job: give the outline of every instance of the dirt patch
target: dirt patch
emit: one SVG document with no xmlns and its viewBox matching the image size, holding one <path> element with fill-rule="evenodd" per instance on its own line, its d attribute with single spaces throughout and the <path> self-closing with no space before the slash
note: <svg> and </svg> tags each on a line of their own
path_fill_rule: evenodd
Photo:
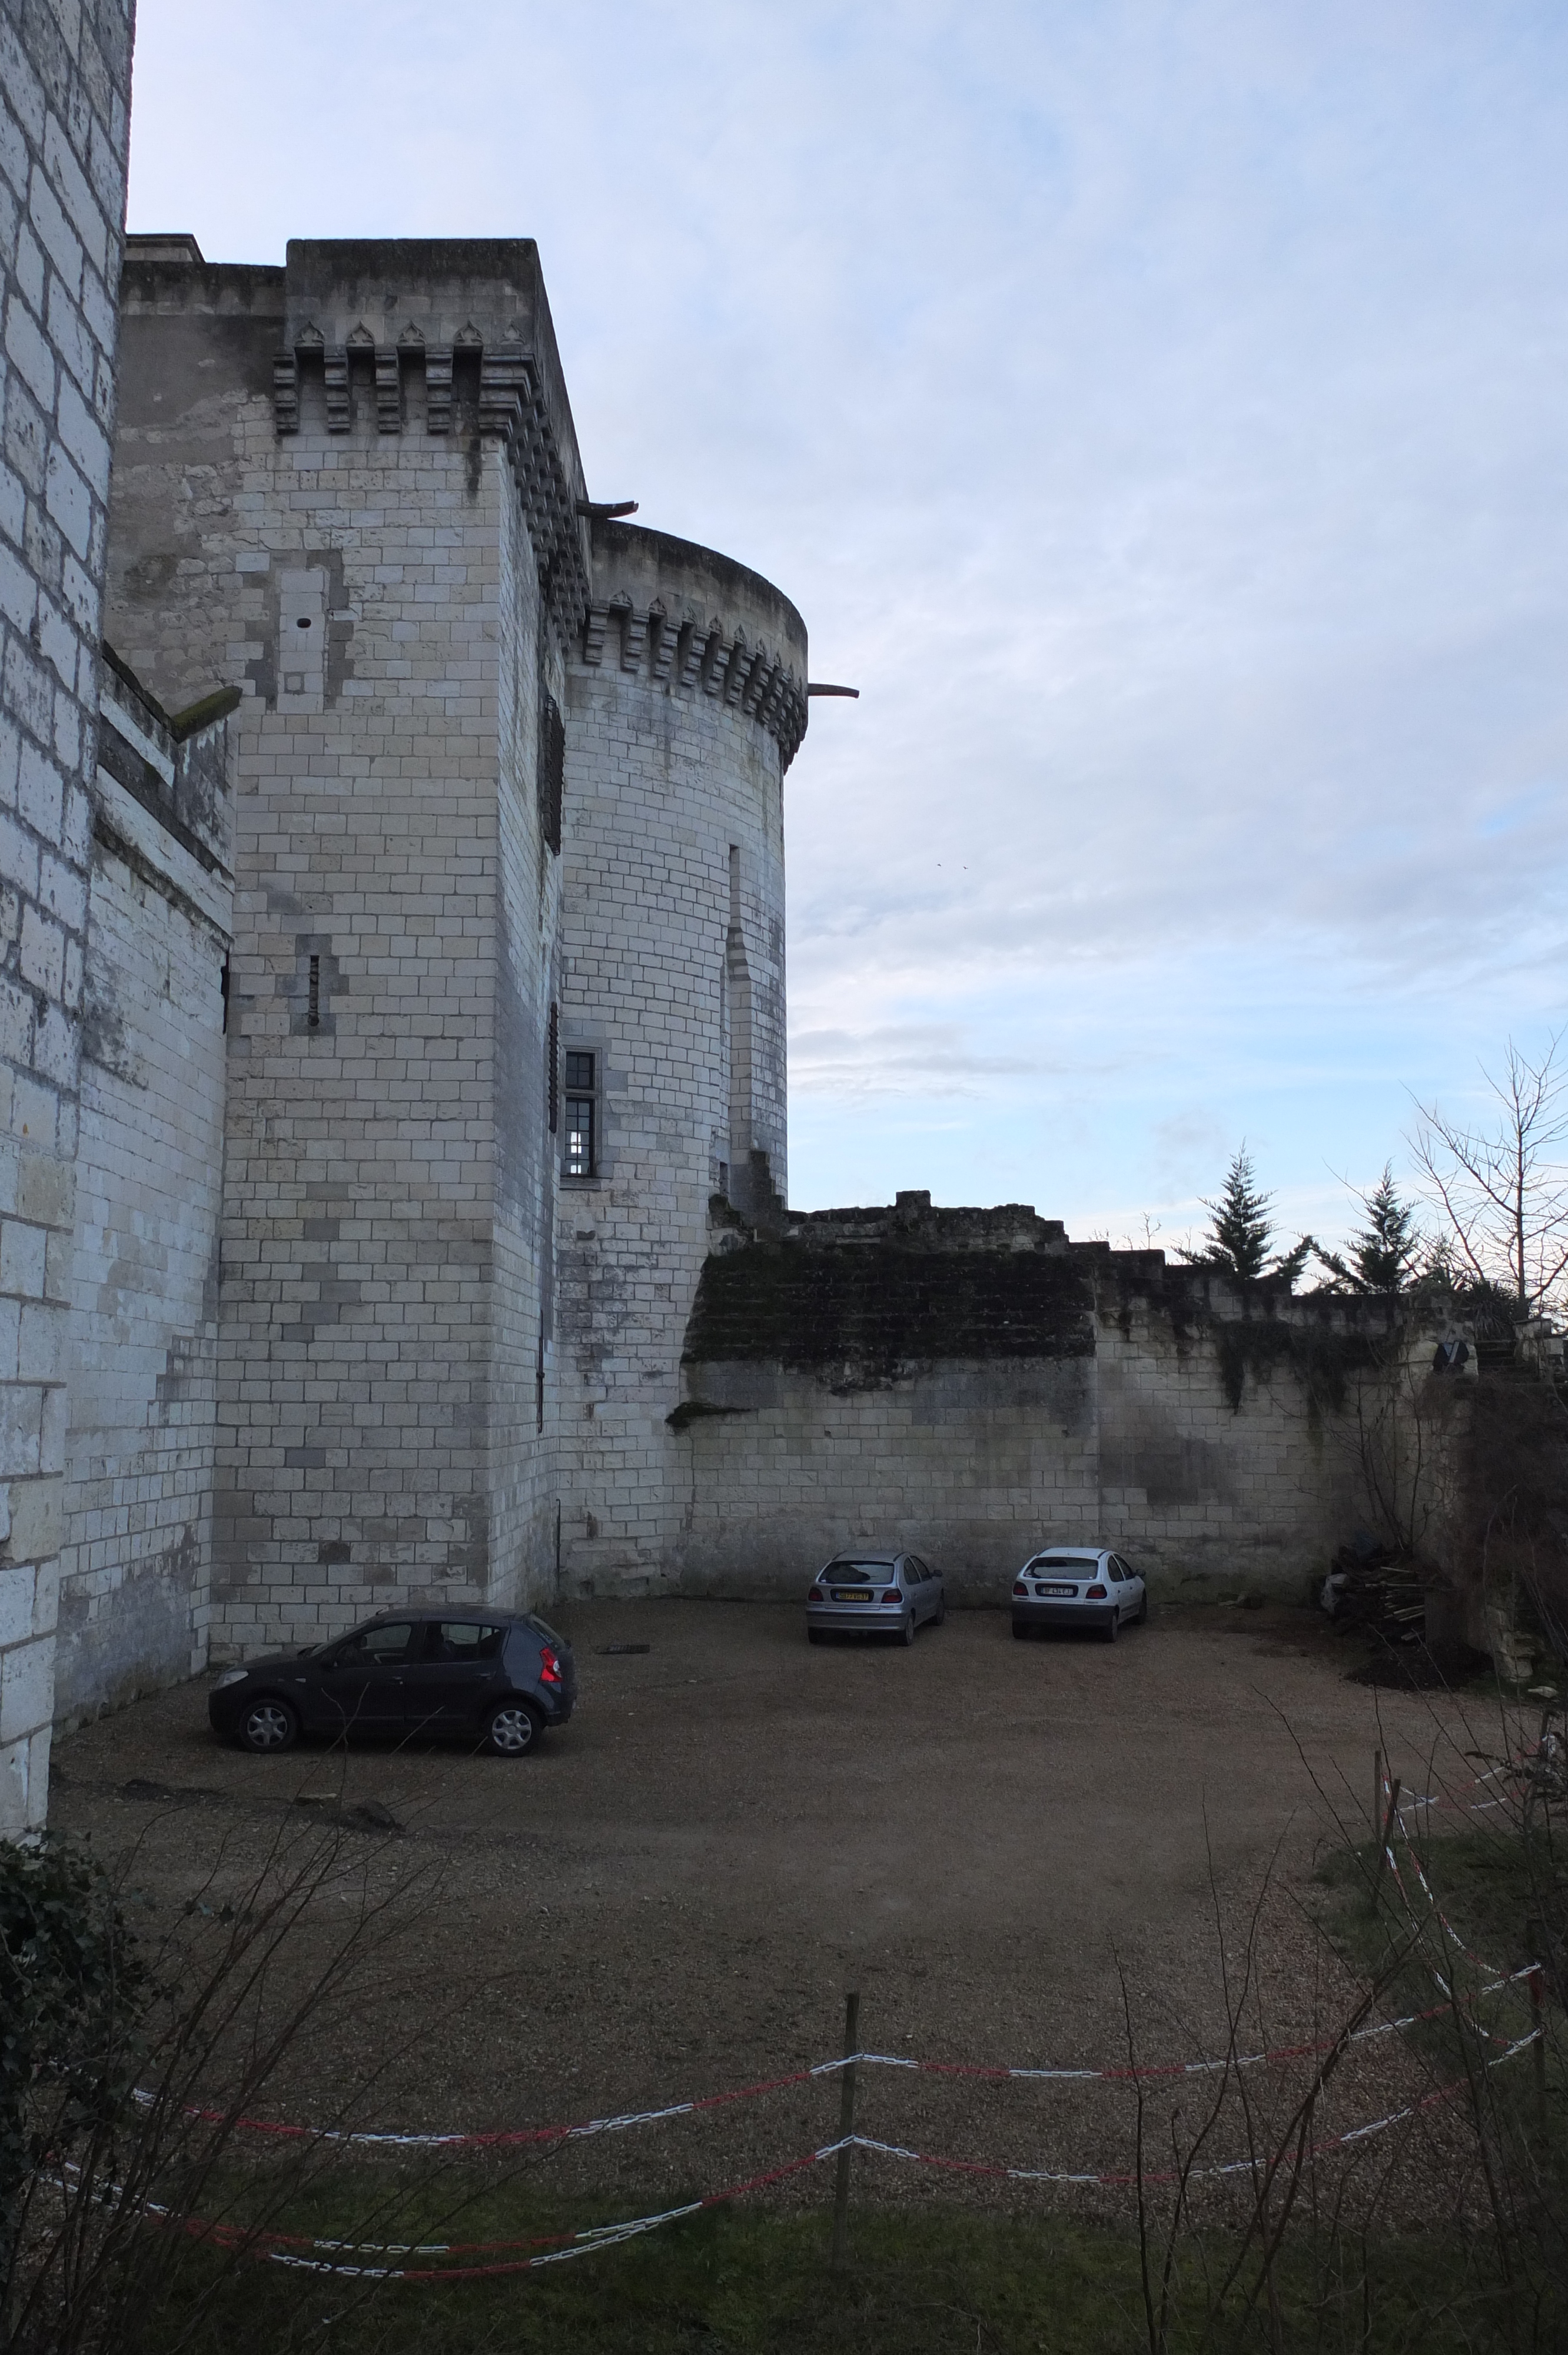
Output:
<svg viewBox="0 0 1568 2355">
<path fill-rule="evenodd" d="M 806 2069 L 839 2050 L 845 1988 L 862 1991 L 862 2042 L 891 2056 L 1038 2067 L 1185 2059 L 1224 2049 L 1214 1915 L 1230 1908 L 1245 1941 L 1251 1904 L 1272 1858 L 1278 1894 L 1257 1930 L 1246 2035 L 1287 2041 L 1334 2012 L 1347 1982 L 1301 1925 L 1320 1846 L 1367 1833 L 1373 1745 L 1417 1788 L 1509 1739 L 1497 1705 L 1348 1685 L 1344 1652 L 1313 1612 L 1166 1610 L 1118 1643 L 1012 1643 L 1004 1614 L 958 1611 L 912 1648 L 809 1645 L 796 1608 L 666 1601 L 559 1607 L 582 1678 L 577 1719 L 518 1763 L 431 1747 L 324 1749 L 260 1760 L 217 1746 L 206 1729 L 206 1680 L 141 1702 L 61 1742 L 54 1821 L 118 1863 L 152 1913 L 240 1902 L 247 1877 L 280 1841 L 334 1838 L 344 1907 L 396 1895 L 405 1928 L 366 1987 L 351 2039 L 323 2037 L 297 2053 L 276 2100 L 292 2116 L 422 2130 L 508 2128 L 635 2109 Z M 996 2087 L 884 2070 L 866 2079 L 863 2129 L 957 2156 L 1062 2168 L 1125 2163 L 1133 2120 L 1125 2092 L 1099 2083 Z M 831 2076 L 648 2135 L 587 2141 L 555 2161 L 561 2182 L 706 2184 L 759 2169 L 830 2137 L 838 2097 Z M 955 2180 L 904 2169 L 889 2196 L 953 2198 Z M 1346 2122 L 1382 2088 L 1346 2075 Z"/>
<path fill-rule="evenodd" d="M 1463 1644 L 1420 1641 L 1403 1645 L 1377 1644 L 1370 1658 L 1350 1672 L 1350 1680 L 1369 1687 L 1411 1691 L 1455 1690 L 1491 1678 L 1492 1665 L 1489 1656 Z"/>
</svg>

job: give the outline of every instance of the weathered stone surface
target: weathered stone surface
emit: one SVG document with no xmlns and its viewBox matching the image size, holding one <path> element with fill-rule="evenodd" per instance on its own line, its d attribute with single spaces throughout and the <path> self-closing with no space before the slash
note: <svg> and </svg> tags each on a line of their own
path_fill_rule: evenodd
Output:
<svg viewBox="0 0 1568 2355">
<path fill-rule="evenodd" d="M 891 1209 L 832 1211 L 785 1221 L 779 1234 L 750 1238 L 718 1221 L 683 1352 L 685 1397 L 672 1426 L 686 1456 L 684 1522 L 669 1561 L 691 1592 L 789 1594 L 842 1544 L 910 1544 L 944 1569 L 955 1596 L 999 1600 L 1023 1555 L 1047 1541 L 1109 1543 L 1155 1572 L 1298 1592 L 1367 1509 L 1354 1393 L 1359 1384 L 1397 1388 L 1384 1306 L 1290 1294 L 1279 1284 L 1235 1288 L 1205 1269 L 1167 1265 L 1162 1253 L 1075 1244 L 1025 1206 L 940 1211 L 914 1193 Z"/>
<path fill-rule="evenodd" d="M 78 1123 L 79 1055 L 98 668 L 130 91 L 132 0 L 73 0 L 70 7 L 15 6 L 0 7 L 0 1203 L 22 1222 L 0 1248 L 0 1422 L 7 1449 L 0 1483 L 1 1562 L 14 1598 L 26 1587 L 32 1602 L 0 1639 L 0 1835 L 43 1821 L 51 1710 L 64 1433 L 65 1317 Z"/>
</svg>

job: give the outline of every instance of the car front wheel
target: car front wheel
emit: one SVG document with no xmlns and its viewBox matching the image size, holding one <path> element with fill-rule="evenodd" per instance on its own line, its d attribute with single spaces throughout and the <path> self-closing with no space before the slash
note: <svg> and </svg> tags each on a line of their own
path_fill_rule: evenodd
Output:
<svg viewBox="0 0 1568 2355">
<path fill-rule="evenodd" d="M 939 1597 L 933 1617 L 933 1623 L 938 1626 L 944 1625 L 947 1614 L 945 1597 L 945 1593 Z"/>
<path fill-rule="evenodd" d="M 485 1725 L 484 1744 L 492 1754 L 510 1758 L 522 1756 L 535 1746 L 539 1728 L 539 1720 L 533 1710 L 522 1700 L 509 1700 L 493 1710 Z"/>
<path fill-rule="evenodd" d="M 277 1753 L 291 1748 L 298 1740 L 301 1726 L 298 1712 L 285 1700 L 271 1696 L 256 1700 L 246 1710 L 239 1722 L 237 1735 L 241 1745 L 255 1754 Z"/>
</svg>

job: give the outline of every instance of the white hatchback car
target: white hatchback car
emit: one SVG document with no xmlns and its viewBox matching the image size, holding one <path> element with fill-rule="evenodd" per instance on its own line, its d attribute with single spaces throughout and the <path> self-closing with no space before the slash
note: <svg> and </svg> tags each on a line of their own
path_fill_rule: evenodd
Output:
<svg viewBox="0 0 1568 2355">
<path fill-rule="evenodd" d="M 1123 1624 L 1141 1624 L 1149 1614 L 1144 1581 L 1109 1550 L 1058 1546 L 1033 1556 L 1014 1579 L 1012 1598 L 1012 1633 L 1019 1640 L 1044 1627 L 1094 1629 L 1106 1640 L 1114 1642 Z"/>
</svg>

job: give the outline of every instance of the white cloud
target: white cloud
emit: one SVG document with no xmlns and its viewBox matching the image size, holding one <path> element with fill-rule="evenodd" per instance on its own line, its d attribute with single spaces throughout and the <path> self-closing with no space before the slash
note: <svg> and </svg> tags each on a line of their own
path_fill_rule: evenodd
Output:
<svg viewBox="0 0 1568 2355">
<path fill-rule="evenodd" d="M 821 706 L 788 784 L 798 1075 L 792 1183 L 807 1202 L 932 1182 L 949 1199 L 1041 1197 L 1041 1207 L 1119 1234 L 1174 1188 L 1211 1192 L 1244 1132 L 1283 1199 L 1342 1221 L 1328 1165 L 1374 1177 L 1420 1092 L 1469 1086 L 1475 1053 L 1558 1018 L 1567 998 L 1568 706 L 1561 655 L 1568 537 L 1563 154 L 1568 143 L 1568 23 L 1550 0 L 1277 4 L 1276 0 L 812 0 L 788 12 L 748 0 L 699 12 L 662 0 L 449 8 L 142 0 L 132 226 L 194 229 L 211 255 L 276 261 L 288 234 L 533 233 L 539 239 L 591 482 L 605 495 L 641 496 L 643 519 L 721 546 L 775 578 L 806 613 L 818 674 L 860 686 L 860 704 Z M 1211 1157 L 1174 1148 L 1197 1122 Z"/>
</svg>

